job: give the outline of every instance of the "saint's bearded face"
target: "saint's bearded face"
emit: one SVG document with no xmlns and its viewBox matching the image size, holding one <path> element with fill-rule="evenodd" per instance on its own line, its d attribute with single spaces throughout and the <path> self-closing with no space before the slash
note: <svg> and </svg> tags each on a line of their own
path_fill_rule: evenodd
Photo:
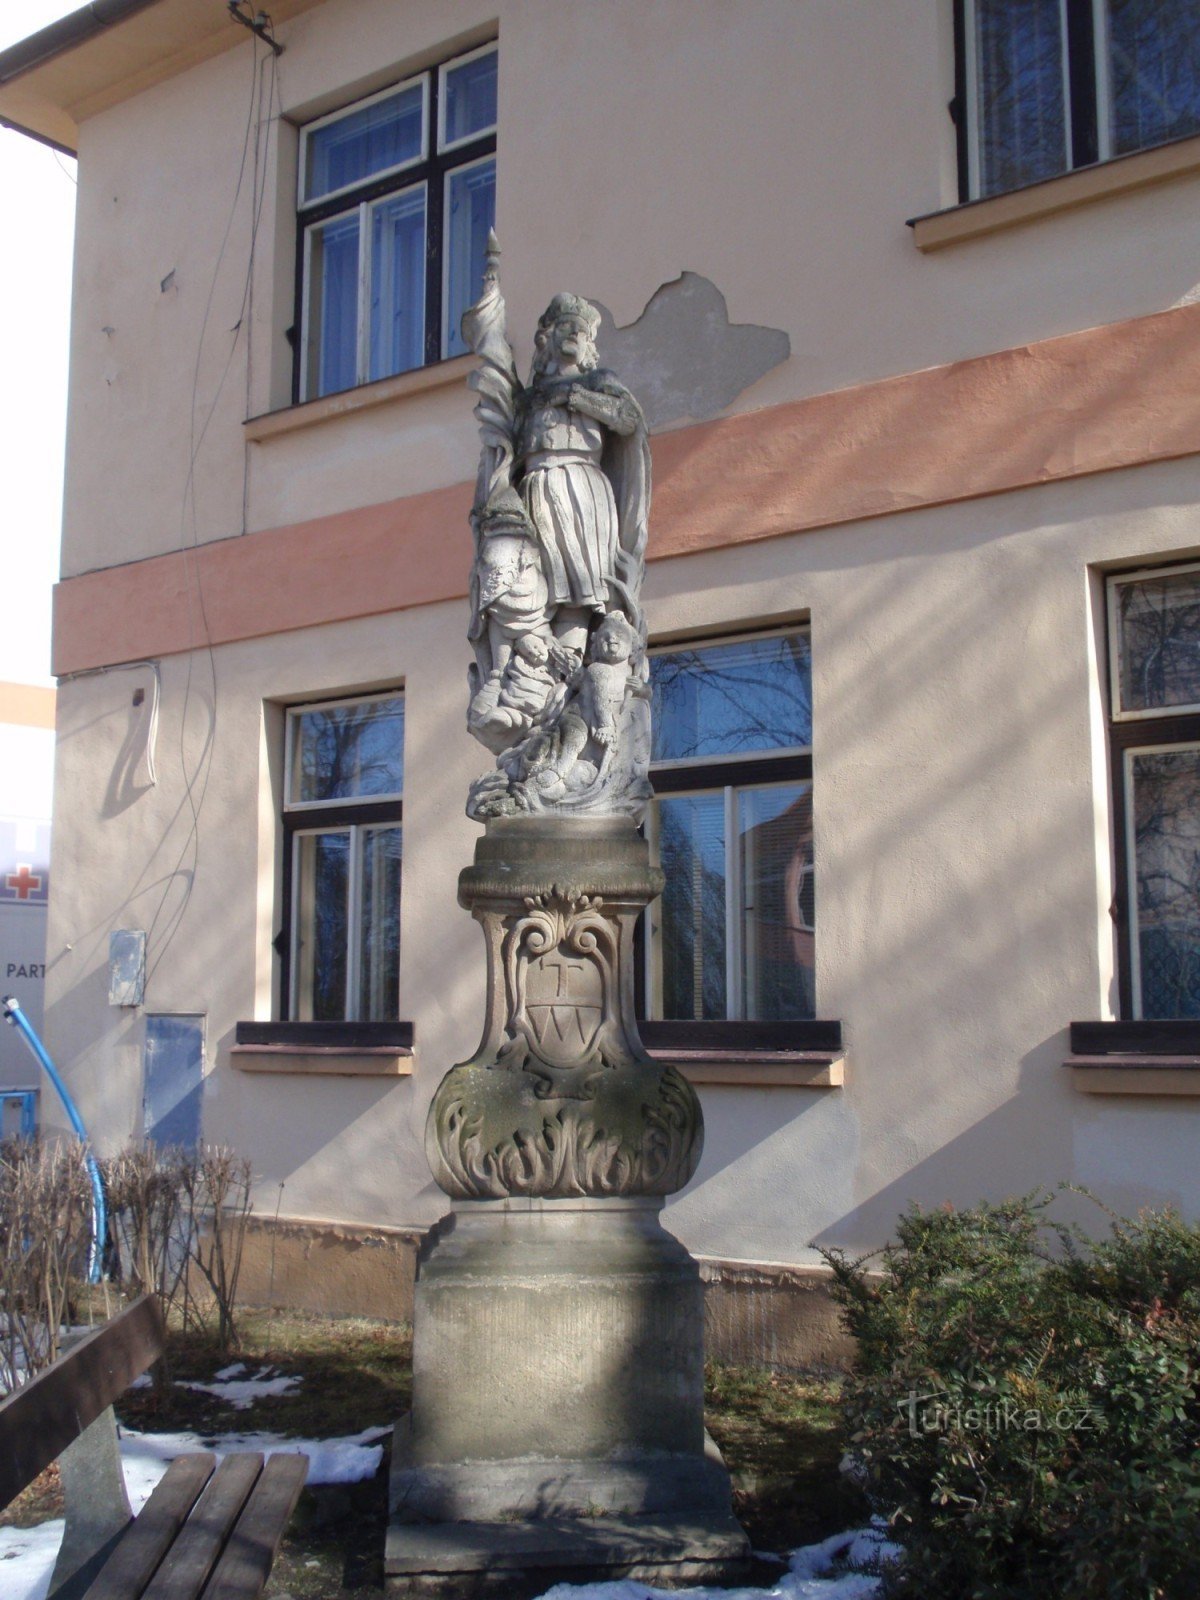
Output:
<svg viewBox="0 0 1200 1600">
<path fill-rule="evenodd" d="M 552 304 L 542 319 L 535 341 L 534 371 L 543 374 L 553 367 L 559 371 L 572 366 L 585 373 L 598 365 L 598 354 L 594 336 L 598 318 L 580 310 Z"/>
</svg>

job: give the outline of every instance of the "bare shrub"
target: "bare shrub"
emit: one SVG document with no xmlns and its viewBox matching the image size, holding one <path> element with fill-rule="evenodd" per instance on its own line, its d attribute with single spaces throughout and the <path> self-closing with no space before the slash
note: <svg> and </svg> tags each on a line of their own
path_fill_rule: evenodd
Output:
<svg viewBox="0 0 1200 1600">
<path fill-rule="evenodd" d="M 215 1311 L 218 1342 L 223 1353 L 238 1345 L 234 1311 L 248 1221 L 252 1208 L 251 1192 L 252 1178 L 250 1163 L 225 1147 L 205 1147 L 193 1166 L 184 1169 L 193 1220 L 191 1260 L 209 1290 L 211 1310 Z"/>
<path fill-rule="evenodd" d="M 235 1299 L 249 1213 L 252 1177 L 249 1163 L 224 1147 L 203 1147 L 199 1152 L 148 1145 L 131 1147 L 105 1165 L 113 1237 L 120 1280 L 131 1292 L 155 1292 L 184 1329 L 214 1329 L 223 1352 L 236 1345 Z"/>
<path fill-rule="evenodd" d="M 187 1324 L 187 1268 L 191 1245 L 191 1220 L 179 1167 L 188 1159 L 185 1153 L 148 1144 L 130 1147 L 104 1163 L 104 1179 L 109 1208 L 111 1249 L 115 1252 L 117 1272 L 125 1288 L 132 1294 L 152 1292 L 159 1297 L 165 1313 L 177 1312 L 180 1321 Z"/>
<path fill-rule="evenodd" d="M 60 1328 L 71 1319 L 71 1303 L 86 1277 L 92 1225 L 92 1190 L 83 1147 L 77 1140 L 46 1145 L 36 1141 L 14 1140 L 0 1144 L 0 1385 L 7 1391 L 54 1360 L 59 1352 Z"/>
</svg>

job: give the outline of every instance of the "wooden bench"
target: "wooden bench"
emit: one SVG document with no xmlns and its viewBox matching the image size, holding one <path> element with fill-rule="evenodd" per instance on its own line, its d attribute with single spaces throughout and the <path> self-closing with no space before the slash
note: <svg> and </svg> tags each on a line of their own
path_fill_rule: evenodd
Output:
<svg viewBox="0 0 1200 1600">
<path fill-rule="evenodd" d="M 174 1460 L 137 1517 L 132 1519 L 120 1477 L 112 1404 L 130 1383 L 164 1355 L 165 1331 L 157 1300 L 145 1295 L 108 1323 L 80 1340 L 63 1356 L 0 1403 L 0 1510 L 60 1455 L 66 1504 L 67 1529 L 49 1600 L 251 1600 L 266 1584 L 285 1527 L 307 1475 L 307 1458 L 298 1452 L 264 1456 L 247 1452 L 226 1455 L 219 1464 L 212 1453 L 192 1453 Z M 111 1461 L 119 1502 L 103 1492 L 107 1461 Z"/>
</svg>

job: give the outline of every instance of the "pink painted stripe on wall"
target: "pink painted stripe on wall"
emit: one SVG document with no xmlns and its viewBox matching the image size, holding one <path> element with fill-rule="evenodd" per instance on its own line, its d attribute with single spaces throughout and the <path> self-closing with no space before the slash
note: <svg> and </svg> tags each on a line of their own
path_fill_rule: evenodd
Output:
<svg viewBox="0 0 1200 1600">
<path fill-rule="evenodd" d="M 650 559 L 676 556 L 1200 452 L 1200 305 L 1194 305 L 655 436 Z M 470 549 L 466 520 L 473 486 L 467 483 L 67 579 L 55 591 L 54 670 L 59 675 L 113 662 L 174 653 L 209 640 L 217 644 L 464 596 Z"/>
</svg>

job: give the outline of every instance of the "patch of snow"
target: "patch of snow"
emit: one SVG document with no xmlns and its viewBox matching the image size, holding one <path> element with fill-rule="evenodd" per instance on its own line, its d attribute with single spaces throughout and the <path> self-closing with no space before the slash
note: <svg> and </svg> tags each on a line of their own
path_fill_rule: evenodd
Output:
<svg viewBox="0 0 1200 1600">
<path fill-rule="evenodd" d="M 216 1381 L 225 1381 L 242 1376 L 248 1370 L 244 1362 L 237 1361 L 215 1373 Z"/>
<path fill-rule="evenodd" d="M 266 1456 L 279 1453 L 304 1453 L 309 1459 L 308 1484 L 349 1483 L 370 1479 L 378 1469 L 382 1458 L 382 1445 L 377 1442 L 388 1434 L 389 1428 L 369 1428 L 356 1435 L 324 1440 L 296 1439 L 270 1433 L 223 1434 L 204 1436 L 189 1432 L 169 1433 L 139 1433 L 122 1428 L 120 1446 L 132 1503 L 131 1473 L 150 1475 L 151 1489 L 175 1456 L 210 1449 L 220 1457 L 235 1451 L 260 1451 Z"/>
<path fill-rule="evenodd" d="M 792 1553 L 787 1570 L 769 1589 L 744 1587 L 733 1589 L 699 1587 L 664 1592 L 631 1579 L 580 1585 L 557 1584 L 543 1594 L 539 1600 L 878 1600 L 881 1590 L 878 1568 L 899 1556 L 899 1548 L 885 1540 L 881 1523 L 840 1534 Z M 852 1565 L 875 1570 L 860 1572 L 847 1570 Z"/>
<path fill-rule="evenodd" d="M 63 1535 L 64 1523 L 61 1518 L 29 1528 L 0 1527 L 0 1590 L 8 1600 L 43 1600 L 48 1591 L 54 1564 Z"/>
<path fill-rule="evenodd" d="M 255 1376 L 245 1379 L 227 1376 L 234 1370 L 247 1370 L 240 1362 L 232 1368 L 227 1368 L 211 1382 L 195 1380 L 176 1380 L 179 1386 L 208 1393 L 230 1405 L 234 1409 L 248 1409 L 258 1398 L 295 1393 L 302 1381 L 299 1376 L 270 1376 L 276 1369 L 269 1367 L 261 1369 Z"/>
</svg>

